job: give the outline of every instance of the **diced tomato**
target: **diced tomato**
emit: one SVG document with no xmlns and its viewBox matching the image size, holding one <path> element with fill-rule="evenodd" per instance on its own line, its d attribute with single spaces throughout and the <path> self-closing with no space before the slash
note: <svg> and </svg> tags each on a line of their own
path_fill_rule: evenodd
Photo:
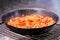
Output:
<svg viewBox="0 0 60 40">
<path fill-rule="evenodd" d="M 51 25 L 56 22 L 53 20 L 53 18 L 46 16 L 36 15 L 26 16 L 22 15 L 22 17 L 19 17 L 11 18 L 7 24 L 18 28 L 41 28 L 45 27 L 49 25 Z"/>
</svg>

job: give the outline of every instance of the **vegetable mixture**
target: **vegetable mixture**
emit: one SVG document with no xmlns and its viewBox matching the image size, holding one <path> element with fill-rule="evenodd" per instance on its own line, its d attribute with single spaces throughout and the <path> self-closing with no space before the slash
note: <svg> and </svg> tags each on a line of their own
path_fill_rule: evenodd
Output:
<svg viewBox="0 0 60 40">
<path fill-rule="evenodd" d="M 17 28 L 41 28 L 46 27 L 55 23 L 54 19 L 52 17 L 39 15 L 26 15 L 28 16 L 24 16 L 11 18 L 10 19 L 7 24 Z"/>
</svg>

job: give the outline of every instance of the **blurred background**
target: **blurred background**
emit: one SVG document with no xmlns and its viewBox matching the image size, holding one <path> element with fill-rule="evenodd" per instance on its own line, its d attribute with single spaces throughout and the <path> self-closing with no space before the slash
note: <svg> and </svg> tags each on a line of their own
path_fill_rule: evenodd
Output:
<svg viewBox="0 0 60 40">
<path fill-rule="evenodd" d="M 0 0 L 0 16 L 5 13 L 9 11 L 21 8 L 43 8 L 51 11 L 55 13 L 59 16 L 59 19 L 58 24 L 60 24 L 60 0 Z"/>
</svg>

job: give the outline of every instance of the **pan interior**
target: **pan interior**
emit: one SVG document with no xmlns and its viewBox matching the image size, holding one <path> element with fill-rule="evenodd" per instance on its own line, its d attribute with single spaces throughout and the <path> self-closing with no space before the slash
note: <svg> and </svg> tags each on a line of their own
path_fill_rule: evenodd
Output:
<svg viewBox="0 0 60 40">
<path fill-rule="evenodd" d="M 6 23 L 11 19 L 9 18 L 20 17 L 23 15 L 25 16 L 30 15 L 34 15 L 32 14 L 36 15 L 40 15 L 52 17 L 57 23 L 58 19 L 58 16 L 52 12 L 44 10 L 39 10 L 41 11 L 38 10 L 29 9 L 25 10 L 17 10 L 12 12 L 6 13 L 8 14 L 3 15 L 2 20 Z"/>
</svg>

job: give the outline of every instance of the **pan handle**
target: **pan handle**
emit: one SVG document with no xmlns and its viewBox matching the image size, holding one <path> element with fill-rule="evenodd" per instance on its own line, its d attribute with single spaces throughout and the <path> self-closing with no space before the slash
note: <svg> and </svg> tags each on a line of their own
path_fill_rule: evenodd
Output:
<svg viewBox="0 0 60 40">
<path fill-rule="evenodd" d="M 4 23 L 0 18 L 0 24 L 3 24 Z"/>
</svg>

